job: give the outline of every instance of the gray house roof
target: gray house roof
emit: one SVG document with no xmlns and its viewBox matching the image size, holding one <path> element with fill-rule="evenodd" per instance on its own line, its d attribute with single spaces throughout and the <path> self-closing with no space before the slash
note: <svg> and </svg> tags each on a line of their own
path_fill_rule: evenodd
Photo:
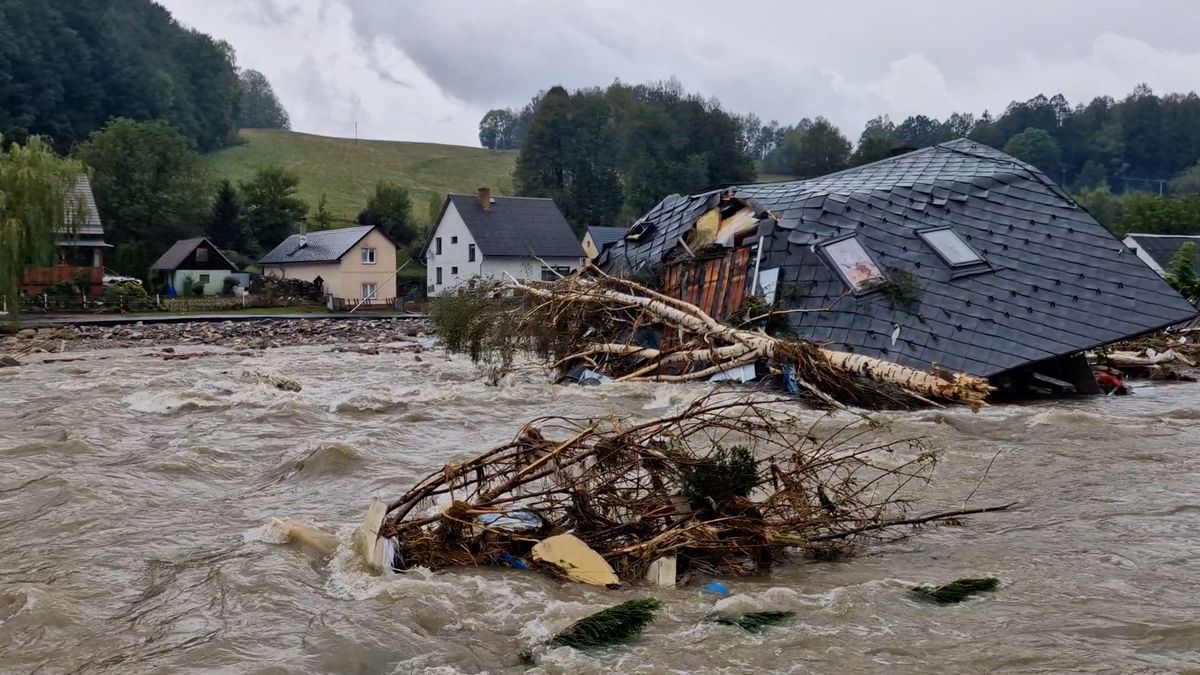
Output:
<svg viewBox="0 0 1200 675">
<path fill-rule="evenodd" d="M 598 250 L 603 250 L 606 245 L 614 243 L 620 240 L 628 230 L 628 228 L 622 227 L 589 227 L 587 231 L 591 235 L 592 239 Z"/>
<path fill-rule="evenodd" d="M 1125 241 L 1148 255 L 1165 272 L 1180 249 L 1184 244 L 1189 242 L 1194 243 L 1200 250 L 1200 236 L 1146 234 L 1132 233 L 1127 235 Z M 1200 275 L 1200 251 L 1193 263 L 1193 268 Z"/>
<path fill-rule="evenodd" d="M 552 199 L 498 196 L 492 198 L 491 211 L 484 211 L 478 201 L 477 195 L 449 194 L 437 220 L 439 224 L 448 205 L 452 202 L 464 221 L 482 255 L 494 257 L 525 257 L 533 255 L 541 257 L 572 257 L 583 258 L 585 254 L 580 243 Z"/>
<path fill-rule="evenodd" d="M 984 377 L 1169 326 L 1194 316 L 1196 309 L 1166 285 L 1160 277 L 1037 169 L 987 146 L 961 139 L 812 180 L 731 187 L 736 196 L 780 218 L 760 224 L 761 270 L 779 269 L 776 296 L 789 309 L 834 309 L 787 315 L 791 330 L 801 336 L 847 350 L 923 369 L 935 365 Z M 675 250 L 679 239 L 720 196 L 717 192 L 689 197 L 669 196 L 638 222 L 651 229 L 638 241 L 622 240 L 600 257 L 601 267 L 622 274 L 647 274 Z M 918 277 L 921 304 L 912 312 L 897 308 L 878 290 L 853 294 L 819 250 L 821 245 L 842 236 L 855 236 L 885 274 L 905 269 Z M 985 261 L 969 269 L 951 268 L 917 232 L 932 228 L 950 228 Z M 901 329 L 894 345 L 891 337 L 897 325 Z"/>
<path fill-rule="evenodd" d="M 179 240 L 160 256 L 151 267 L 151 271 L 168 270 L 176 270 L 201 243 L 206 243 L 229 267 L 233 271 L 238 271 L 238 267 L 225 256 L 214 243 L 204 237 Z"/>
<path fill-rule="evenodd" d="M 262 258 L 260 264 L 318 263 L 332 263 L 338 261 L 374 228 L 373 226 L 359 226 L 355 227 L 310 232 L 306 235 L 292 234 Z"/>
<path fill-rule="evenodd" d="M 93 193 L 89 177 L 85 175 L 80 175 L 67 195 L 66 202 L 66 220 L 72 234 L 79 238 L 102 238 L 104 233 L 100 217 Z"/>
</svg>

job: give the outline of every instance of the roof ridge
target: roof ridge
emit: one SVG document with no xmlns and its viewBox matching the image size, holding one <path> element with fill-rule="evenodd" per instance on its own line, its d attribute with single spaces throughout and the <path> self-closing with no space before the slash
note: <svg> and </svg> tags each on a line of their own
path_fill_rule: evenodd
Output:
<svg viewBox="0 0 1200 675">
<path fill-rule="evenodd" d="M 509 195 L 491 195 L 491 199 L 496 200 L 505 199 L 535 200 L 540 201 L 553 201 L 553 198 L 545 197 L 533 197 Z M 467 197 L 473 199 L 477 199 L 479 195 L 470 193 L 448 193 L 448 196 L 453 197 Z"/>
</svg>

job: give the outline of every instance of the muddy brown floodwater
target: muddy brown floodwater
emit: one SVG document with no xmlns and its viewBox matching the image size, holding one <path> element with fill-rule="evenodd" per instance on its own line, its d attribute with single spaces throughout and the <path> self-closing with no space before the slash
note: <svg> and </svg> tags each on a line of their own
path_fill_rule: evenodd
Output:
<svg viewBox="0 0 1200 675">
<path fill-rule="evenodd" d="M 487 569 L 370 577 L 344 551 L 329 562 L 272 542 L 264 523 L 273 515 L 309 520 L 348 535 L 372 495 L 396 496 L 418 476 L 508 439 L 525 420 L 548 414 L 657 416 L 692 400 L 703 388 L 677 385 L 547 386 L 531 374 L 496 389 L 475 381 L 470 363 L 432 351 L 422 355 L 330 353 L 328 346 L 268 350 L 261 358 L 232 355 L 168 362 L 143 357 L 144 349 L 87 353 L 84 361 L 0 369 L 0 672 L 523 673 L 518 653 L 583 615 L 629 597 L 654 593 L 667 608 L 634 644 L 594 655 L 559 649 L 543 653 L 537 673 L 714 673 L 1071 671 L 1168 672 L 1200 668 L 1200 384 L 1144 386 L 1132 397 L 890 415 L 896 434 L 926 436 L 945 452 L 931 485 L 919 494 L 916 511 L 959 506 L 995 456 L 995 462 L 971 505 L 1021 500 L 1019 510 L 969 519 L 962 527 L 928 527 L 899 542 L 876 545 L 841 563 L 786 563 L 762 578 L 728 580 L 734 594 L 720 606 L 797 611 L 794 622 L 753 635 L 702 620 L 719 602 L 691 588 L 615 592 L 562 584 L 537 574 Z M 913 585 L 987 574 L 1003 579 L 999 592 L 960 605 L 940 607 L 914 602 L 906 592 Z M 302 383 L 301 392 L 279 391 L 261 374 L 280 372 Z"/>
</svg>

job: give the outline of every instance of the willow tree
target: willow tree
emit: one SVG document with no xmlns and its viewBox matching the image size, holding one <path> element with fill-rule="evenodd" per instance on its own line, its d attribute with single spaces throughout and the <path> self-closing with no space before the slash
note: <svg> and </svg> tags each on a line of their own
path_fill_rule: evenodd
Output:
<svg viewBox="0 0 1200 675">
<path fill-rule="evenodd" d="M 56 237 L 68 226 L 67 208 L 69 192 L 84 170 L 80 163 L 58 156 L 49 145 L 37 137 L 31 137 L 25 145 L 15 143 L 6 148 L 0 137 L 0 294 L 11 309 L 10 314 L 14 316 L 19 305 L 20 282 L 23 268 L 31 265 L 48 264 L 53 258 Z"/>
</svg>

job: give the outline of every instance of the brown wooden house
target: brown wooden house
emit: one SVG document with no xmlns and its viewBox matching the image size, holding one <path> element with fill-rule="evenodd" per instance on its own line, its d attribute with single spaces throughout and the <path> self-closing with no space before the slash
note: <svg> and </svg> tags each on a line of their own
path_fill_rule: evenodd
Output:
<svg viewBox="0 0 1200 675">
<path fill-rule="evenodd" d="M 94 294 L 102 293 L 105 251 L 113 247 L 104 241 L 104 232 L 89 180 L 86 175 L 81 175 L 68 195 L 66 204 L 67 222 L 57 242 L 57 260 L 54 265 L 41 267 L 35 266 L 25 268 L 22 275 L 22 292 L 29 294 L 41 294 L 49 287 L 64 281 L 73 281 L 81 284 L 83 293 Z"/>
</svg>

